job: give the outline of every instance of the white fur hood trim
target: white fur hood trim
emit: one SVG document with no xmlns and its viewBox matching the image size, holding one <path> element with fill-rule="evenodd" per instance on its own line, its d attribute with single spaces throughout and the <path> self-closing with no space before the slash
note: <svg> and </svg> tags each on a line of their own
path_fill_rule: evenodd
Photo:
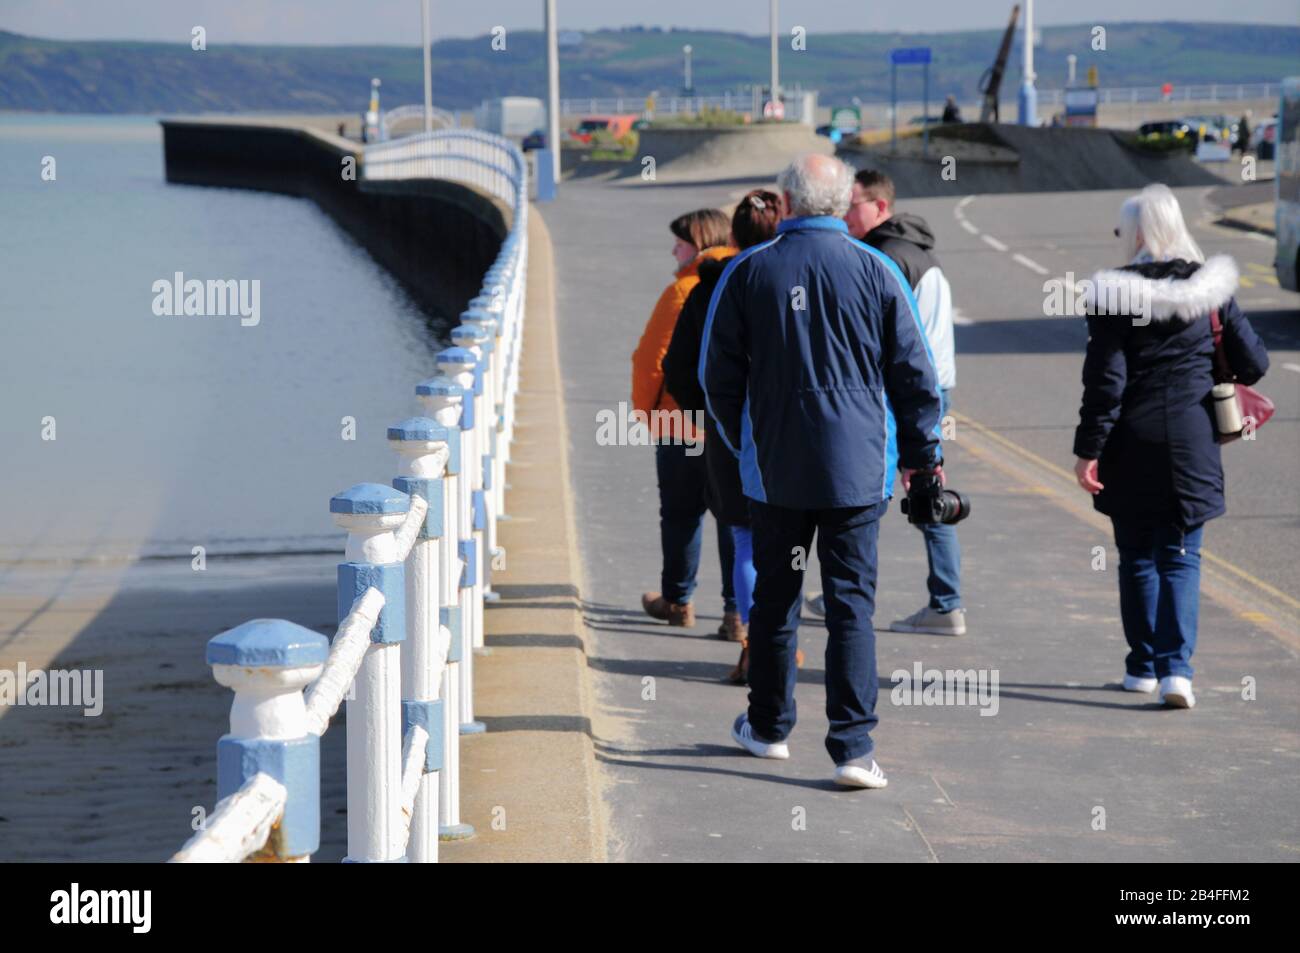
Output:
<svg viewBox="0 0 1300 953">
<path fill-rule="evenodd" d="M 1189 321 L 1207 315 L 1212 310 L 1225 304 L 1236 292 L 1239 277 L 1237 265 L 1230 256 L 1218 255 L 1209 258 L 1194 274 L 1185 279 L 1174 278 L 1150 279 L 1130 271 L 1104 270 L 1094 274 L 1083 293 L 1088 313 L 1117 313 L 1112 305 L 1119 302 L 1125 315 L 1141 314 L 1157 321 L 1165 321 L 1176 317 Z"/>
</svg>

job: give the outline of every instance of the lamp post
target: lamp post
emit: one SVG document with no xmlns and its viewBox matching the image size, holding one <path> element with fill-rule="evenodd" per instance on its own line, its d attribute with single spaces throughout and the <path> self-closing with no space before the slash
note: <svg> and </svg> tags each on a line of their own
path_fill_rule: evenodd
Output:
<svg viewBox="0 0 1300 953">
<path fill-rule="evenodd" d="M 1033 0 L 1026 0 L 1026 17 L 1024 27 L 1023 66 L 1023 75 L 1019 101 L 1019 121 L 1021 125 L 1038 126 L 1037 109 L 1037 96 L 1034 83 L 1035 77 L 1033 61 L 1034 32 L 1033 15 Z"/>
<path fill-rule="evenodd" d="M 683 91 L 684 95 L 691 95 L 693 91 L 691 70 L 692 68 L 692 47 L 689 43 L 683 46 L 684 62 L 684 74 Z"/>
<path fill-rule="evenodd" d="M 769 12 L 770 30 L 770 100 L 773 104 L 774 116 L 779 112 L 777 105 L 780 101 L 779 86 L 778 34 L 778 0 L 770 0 Z"/>
<path fill-rule="evenodd" d="M 433 127 L 431 69 L 431 48 L 429 0 L 422 0 L 421 14 L 423 57 L 424 120 L 424 129 L 426 133 L 431 132 Z"/>
<path fill-rule="evenodd" d="M 545 24 L 547 55 L 548 99 L 548 126 L 546 146 L 553 152 L 552 171 L 555 185 L 560 182 L 561 164 L 559 75 L 558 56 L 558 36 L 556 14 L 556 0 L 545 0 Z"/>
</svg>

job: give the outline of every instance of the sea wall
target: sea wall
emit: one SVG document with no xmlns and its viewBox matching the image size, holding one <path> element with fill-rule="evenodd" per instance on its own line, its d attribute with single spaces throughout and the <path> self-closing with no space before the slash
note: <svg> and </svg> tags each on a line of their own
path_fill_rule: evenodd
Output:
<svg viewBox="0 0 1300 953">
<path fill-rule="evenodd" d="M 508 211 L 495 201 L 467 187 L 440 180 L 365 183 L 360 180 L 361 144 L 323 132 L 290 123 L 253 120 L 162 120 L 166 179 L 170 183 L 261 190 L 311 199 L 355 239 L 381 265 L 393 274 L 426 314 L 435 333 L 441 334 L 456 324 L 469 299 L 478 294 L 482 278 L 496 256 L 508 227 Z"/>
<path fill-rule="evenodd" d="M 1138 148 L 1131 133 L 1091 128 L 1030 128 L 1021 126 L 968 123 L 932 129 L 928 157 L 918 155 L 920 141 L 915 135 L 899 142 L 898 152 L 891 152 L 887 143 L 867 148 L 845 145 L 839 151 L 840 157 L 856 168 L 874 168 L 890 175 L 900 196 L 913 197 L 1119 189 L 1138 189 L 1154 181 L 1177 187 L 1222 184 L 1222 179 L 1184 152 L 1152 153 Z M 945 168 L 946 155 L 956 160 Z"/>
</svg>

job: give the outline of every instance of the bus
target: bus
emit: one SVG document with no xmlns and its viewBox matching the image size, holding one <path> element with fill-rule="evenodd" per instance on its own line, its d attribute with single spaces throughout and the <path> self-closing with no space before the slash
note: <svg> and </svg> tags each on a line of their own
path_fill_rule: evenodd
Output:
<svg viewBox="0 0 1300 953">
<path fill-rule="evenodd" d="M 1283 80 L 1275 147 L 1276 231 L 1276 247 L 1275 270 L 1279 285 L 1291 291 L 1299 290 L 1297 273 L 1300 269 L 1300 161 L 1300 77 L 1291 77 Z"/>
</svg>

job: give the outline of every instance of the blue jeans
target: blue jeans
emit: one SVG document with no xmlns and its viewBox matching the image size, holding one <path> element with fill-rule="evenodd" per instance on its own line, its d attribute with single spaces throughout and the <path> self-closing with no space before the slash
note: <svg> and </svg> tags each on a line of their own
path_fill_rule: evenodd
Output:
<svg viewBox="0 0 1300 953">
<path fill-rule="evenodd" d="M 733 586 L 736 606 L 741 622 L 747 625 L 750 620 L 756 576 L 753 558 L 753 540 L 751 527 L 745 526 L 731 526 L 730 529 L 734 543 L 734 555 Z"/>
<path fill-rule="evenodd" d="M 656 466 L 660 505 L 660 526 L 662 557 L 661 593 L 666 601 L 680 605 L 690 602 L 695 586 L 701 551 L 702 531 L 706 505 L 707 474 L 703 454 L 688 455 L 683 444 L 661 443 L 656 446 Z M 733 579 L 734 542 L 729 528 L 719 524 L 717 536 L 722 572 L 722 593 L 725 611 L 735 611 Z"/>
<path fill-rule="evenodd" d="M 825 661 L 826 712 L 830 725 L 825 747 L 836 765 L 870 754 L 874 747 L 869 733 L 878 721 L 875 711 L 878 689 L 873 616 L 875 604 L 878 527 L 886 505 L 816 510 L 794 510 L 751 501 L 754 560 L 757 577 L 749 631 L 749 721 L 758 737 L 771 741 L 785 740 L 795 725 L 796 646 L 805 561 L 815 535 L 825 597 L 828 638 Z M 796 546 L 805 558 L 796 564 Z"/>
<path fill-rule="evenodd" d="M 1115 517 L 1112 525 L 1120 560 L 1118 570 L 1121 615 L 1126 639 L 1130 648 L 1125 664 L 1127 674 L 1142 678 L 1174 676 L 1192 678 L 1191 657 L 1196 646 L 1199 606 L 1200 553 L 1203 525 L 1186 530 L 1170 524 L 1154 525 Z"/>
<path fill-rule="evenodd" d="M 924 524 L 917 527 L 923 534 L 929 570 L 927 580 L 927 587 L 930 595 L 929 607 L 944 613 L 961 608 L 960 583 L 961 554 L 955 524 Z M 951 406 L 950 389 L 941 389 L 941 417 L 947 414 Z"/>
</svg>

